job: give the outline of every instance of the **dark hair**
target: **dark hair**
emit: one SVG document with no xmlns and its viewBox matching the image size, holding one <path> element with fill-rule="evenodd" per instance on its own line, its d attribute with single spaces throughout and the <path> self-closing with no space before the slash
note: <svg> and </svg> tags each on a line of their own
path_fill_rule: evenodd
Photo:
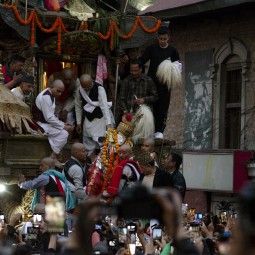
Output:
<svg viewBox="0 0 255 255">
<path fill-rule="evenodd" d="M 170 156 L 172 156 L 172 161 L 176 163 L 176 170 L 179 170 L 180 166 L 182 163 L 182 157 L 179 155 L 173 152 L 171 152 Z"/>
<path fill-rule="evenodd" d="M 11 57 L 10 62 L 11 63 L 21 62 L 24 63 L 25 62 L 25 58 L 19 55 L 15 55 Z"/>
<path fill-rule="evenodd" d="M 140 68 L 140 61 L 137 59 L 132 59 L 134 60 L 130 60 L 130 66 L 131 64 L 134 65 L 139 65 Z"/>
<path fill-rule="evenodd" d="M 159 27 L 159 28 L 157 32 L 158 32 L 158 35 L 163 35 L 168 34 L 169 36 L 169 31 L 168 27 L 164 26 L 163 26 Z"/>
<path fill-rule="evenodd" d="M 34 77 L 30 75 L 27 75 L 25 72 L 22 78 L 21 82 L 32 84 L 34 84 Z"/>
</svg>

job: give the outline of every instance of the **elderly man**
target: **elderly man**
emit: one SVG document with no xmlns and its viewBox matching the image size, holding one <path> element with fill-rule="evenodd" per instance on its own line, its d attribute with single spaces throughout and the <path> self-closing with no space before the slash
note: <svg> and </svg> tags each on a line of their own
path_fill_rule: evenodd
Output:
<svg viewBox="0 0 255 255">
<path fill-rule="evenodd" d="M 137 157 L 137 160 L 141 168 L 142 172 L 141 176 L 140 177 L 140 182 L 144 185 L 148 187 L 149 189 L 163 187 L 171 187 L 172 185 L 171 178 L 168 173 L 155 166 L 155 163 L 151 156 L 149 152 L 144 152 Z"/>
<path fill-rule="evenodd" d="M 48 81 L 47 84 L 48 87 L 52 87 L 53 81 L 57 79 L 59 79 L 63 81 L 65 87 L 63 92 L 60 97 L 56 99 L 56 104 L 55 113 L 61 121 L 74 125 L 75 120 L 74 111 L 75 101 L 75 96 L 78 86 L 79 88 L 80 83 L 78 78 L 74 76 L 73 70 L 70 68 L 64 68 L 61 72 L 55 73 L 50 76 Z"/>
<path fill-rule="evenodd" d="M 82 132 L 81 125 L 83 116 L 84 116 L 83 127 L 83 141 L 88 151 L 88 155 L 92 160 L 95 149 L 99 149 L 102 144 L 99 139 L 101 137 L 105 137 L 107 129 L 112 127 L 112 122 L 111 113 L 107 100 L 106 93 L 103 87 L 91 79 L 90 75 L 85 74 L 80 77 L 80 81 L 81 85 L 78 90 L 76 94 L 75 102 L 75 106 L 77 125 L 77 132 L 80 133 Z"/>
<path fill-rule="evenodd" d="M 62 149 L 67 142 L 68 134 L 73 128 L 70 124 L 65 123 L 61 121 L 56 117 L 54 113 L 55 109 L 55 99 L 61 96 L 64 90 L 64 83 L 60 80 L 55 80 L 51 88 L 48 88 L 42 91 L 37 97 L 34 105 L 32 111 L 34 119 L 43 129 L 45 133 L 48 137 L 49 142 L 52 149 L 51 157 L 55 159 Z M 57 164 L 58 163 L 56 159 Z"/>
<path fill-rule="evenodd" d="M 182 165 L 182 160 L 181 156 L 177 154 L 172 152 L 165 158 L 165 164 L 164 162 L 165 170 L 170 174 L 172 181 L 172 186 L 179 191 L 183 199 L 184 199 L 185 194 L 186 190 L 186 182 L 184 177 L 180 171 L 179 170 L 181 163 Z"/>
<path fill-rule="evenodd" d="M 20 83 L 23 76 L 23 75 L 22 71 L 24 66 L 25 60 L 26 59 L 18 55 L 14 55 L 11 59 L 9 63 L 8 63 L 2 67 L 2 72 L 4 79 L 4 81 L 3 82 L 6 88 L 11 89 L 15 87 Z"/>
<path fill-rule="evenodd" d="M 89 166 L 86 162 L 87 155 L 86 148 L 82 143 L 74 143 L 71 148 L 71 157 L 65 164 L 64 169 L 63 171 L 65 176 L 68 181 L 68 184 L 71 190 L 75 195 L 77 199 L 82 200 L 88 197 L 85 191 L 86 181 L 86 172 Z"/>
<path fill-rule="evenodd" d="M 34 76 L 24 75 L 21 80 L 21 82 L 20 86 L 15 88 L 11 90 L 14 95 L 22 101 L 25 102 L 25 96 L 31 94 L 29 93 L 33 90 L 34 80 Z"/>
<path fill-rule="evenodd" d="M 155 162 L 155 166 L 158 167 L 159 167 L 158 157 L 158 153 L 156 151 L 155 153 L 154 146 L 154 137 L 149 137 L 145 139 L 142 142 L 141 147 L 141 151 L 144 152 L 149 152 L 151 156 L 151 157 Z"/>
<path fill-rule="evenodd" d="M 111 197 L 116 195 L 124 189 L 132 186 L 132 184 L 139 181 L 141 171 L 139 165 L 132 159 L 133 153 L 132 154 L 132 149 L 129 145 L 125 144 L 120 147 L 120 148 L 118 152 L 120 163 L 116 166 L 110 181 L 107 191 L 104 191 L 103 196 L 107 198 L 107 197 Z"/>
<path fill-rule="evenodd" d="M 152 79 L 146 75 L 142 73 L 142 69 L 139 65 L 139 60 L 132 60 L 130 63 L 130 71 L 131 75 L 124 79 L 120 92 L 120 106 L 124 114 L 130 112 L 135 112 L 138 106 L 144 104 L 148 105 L 152 108 L 153 103 L 158 99 L 158 96 L 156 88 Z"/>
<path fill-rule="evenodd" d="M 67 181 L 64 175 L 59 172 L 60 171 L 53 170 L 55 163 L 53 159 L 49 157 L 41 159 L 39 170 L 43 173 L 32 180 L 26 181 L 25 175 L 21 174 L 19 177 L 19 181 L 18 184 L 20 188 L 27 190 L 35 190 L 34 198 L 32 202 L 31 209 L 34 209 L 35 204 L 39 203 L 45 203 L 45 193 L 58 193 L 66 197 L 66 209 L 69 210 L 73 209 L 75 206 L 75 199 L 70 190 L 68 184 L 67 186 Z"/>
</svg>

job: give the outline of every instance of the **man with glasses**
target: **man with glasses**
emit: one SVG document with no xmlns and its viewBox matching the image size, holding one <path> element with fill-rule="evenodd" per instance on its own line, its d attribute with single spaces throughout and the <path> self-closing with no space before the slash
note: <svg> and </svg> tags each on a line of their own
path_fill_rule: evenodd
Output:
<svg viewBox="0 0 255 255">
<path fill-rule="evenodd" d="M 158 97 L 156 88 L 152 79 L 146 75 L 142 73 L 142 69 L 139 65 L 139 60 L 131 60 L 130 63 L 130 74 L 123 82 L 121 86 L 120 93 L 120 106 L 124 114 L 129 112 L 134 113 L 139 106 L 143 104 L 148 105 L 152 109 L 153 103 L 157 101 Z"/>
</svg>

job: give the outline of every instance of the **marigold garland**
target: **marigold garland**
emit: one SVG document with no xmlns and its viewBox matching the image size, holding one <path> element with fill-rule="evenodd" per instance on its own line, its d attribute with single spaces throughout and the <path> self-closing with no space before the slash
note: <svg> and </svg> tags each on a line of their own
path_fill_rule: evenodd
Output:
<svg viewBox="0 0 255 255">
<path fill-rule="evenodd" d="M 64 32 L 68 32 L 64 25 L 63 20 L 59 17 L 57 17 L 52 27 L 48 29 L 44 28 L 43 27 L 37 16 L 36 12 L 33 10 L 30 14 L 27 20 L 22 19 L 20 15 L 16 6 L 5 4 L 4 6 L 8 8 L 12 8 L 18 21 L 23 25 L 29 25 L 31 22 L 31 45 L 33 46 L 35 42 L 35 23 L 41 30 L 42 31 L 46 33 L 50 33 L 54 32 L 57 27 L 58 29 L 57 44 L 58 54 L 62 53 L 61 52 L 61 35 L 62 31 Z M 110 20 L 110 25 L 108 31 L 106 35 L 104 35 L 100 32 L 97 33 L 100 38 L 104 40 L 108 40 L 110 37 L 110 49 L 113 50 L 114 46 L 114 36 L 115 32 L 120 37 L 124 39 L 128 39 L 132 37 L 135 32 L 139 23 L 142 29 L 148 33 L 153 33 L 157 31 L 162 21 L 158 20 L 156 26 L 152 29 L 150 29 L 146 28 L 140 17 L 138 16 L 131 30 L 127 35 L 123 35 L 120 31 L 115 21 L 111 19 Z M 86 32 L 88 29 L 88 23 L 84 22 L 81 26 L 79 30 L 83 30 L 83 28 Z M 155 16 L 150 18 L 152 18 L 156 20 Z"/>
<path fill-rule="evenodd" d="M 102 188 L 102 192 L 105 190 L 112 175 L 116 166 L 118 165 L 119 161 L 119 157 L 117 153 L 119 149 L 118 139 L 117 135 L 117 131 L 115 129 L 110 132 L 113 132 L 113 136 L 115 145 L 115 150 L 111 151 L 109 159 L 109 162 L 107 159 L 107 152 L 109 140 L 109 136 L 107 135 L 106 139 L 103 146 L 102 153 L 102 161 L 103 163 L 107 168 L 104 178 L 104 182 Z"/>
<path fill-rule="evenodd" d="M 41 30 L 42 31 L 46 33 L 51 33 L 55 31 L 57 27 L 58 36 L 57 34 L 57 46 L 58 54 L 62 53 L 61 52 L 61 35 L 62 31 L 64 32 L 68 32 L 66 29 L 62 20 L 60 17 L 57 17 L 52 27 L 48 29 L 44 28 L 39 20 L 35 11 L 31 11 L 31 12 L 27 20 L 22 19 L 20 15 L 16 6 L 5 4 L 5 7 L 10 8 L 12 8 L 18 21 L 23 25 L 27 25 L 31 24 L 31 45 L 33 46 L 35 43 L 35 23 Z"/>
<path fill-rule="evenodd" d="M 102 153 L 102 158 L 103 164 L 107 167 L 110 165 L 108 164 L 113 164 L 113 161 L 110 161 L 114 159 L 114 154 L 118 152 L 119 148 L 117 133 L 118 132 L 114 129 L 113 131 L 112 129 L 114 141 L 116 150 L 111 152 L 109 159 L 109 162 L 107 159 L 107 152 L 109 140 L 108 134 L 107 136 L 103 146 Z"/>
<path fill-rule="evenodd" d="M 106 35 L 101 34 L 103 33 L 98 32 L 99 37 L 104 40 L 108 40 L 110 37 L 110 47 L 111 51 L 113 49 L 114 33 L 116 32 L 118 36 L 124 39 L 127 39 L 132 37 L 135 32 L 137 28 L 138 24 L 142 27 L 142 29 L 148 33 L 153 33 L 157 31 L 160 26 L 161 22 L 161 20 L 157 20 L 157 22 L 156 26 L 152 29 L 147 29 L 143 23 L 140 17 L 138 17 L 140 16 L 136 17 L 136 20 L 130 32 L 126 35 L 121 34 L 121 33 L 115 21 L 111 19 L 110 21 L 110 25 L 108 31 Z M 156 18 L 152 17 L 150 18 L 154 18 L 154 19 Z"/>
<path fill-rule="evenodd" d="M 115 152 L 111 152 L 110 157 L 110 159 L 108 165 L 107 170 L 104 177 L 104 180 L 102 188 L 102 193 L 105 190 L 108 185 L 108 183 L 114 172 L 115 167 L 118 165 L 119 161 L 119 157 L 118 155 L 114 155 L 116 154 Z"/>
</svg>

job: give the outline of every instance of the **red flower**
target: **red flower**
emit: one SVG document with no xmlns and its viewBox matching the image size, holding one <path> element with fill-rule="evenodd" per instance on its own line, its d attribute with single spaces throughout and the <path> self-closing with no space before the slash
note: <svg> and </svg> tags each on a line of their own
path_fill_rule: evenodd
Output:
<svg viewBox="0 0 255 255">
<path fill-rule="evenodd" d="M 131 121 L 133 117 L 132 114 L 126 114 L 126 116 L 125 116 L 127 121 Z"/>
</svg>

